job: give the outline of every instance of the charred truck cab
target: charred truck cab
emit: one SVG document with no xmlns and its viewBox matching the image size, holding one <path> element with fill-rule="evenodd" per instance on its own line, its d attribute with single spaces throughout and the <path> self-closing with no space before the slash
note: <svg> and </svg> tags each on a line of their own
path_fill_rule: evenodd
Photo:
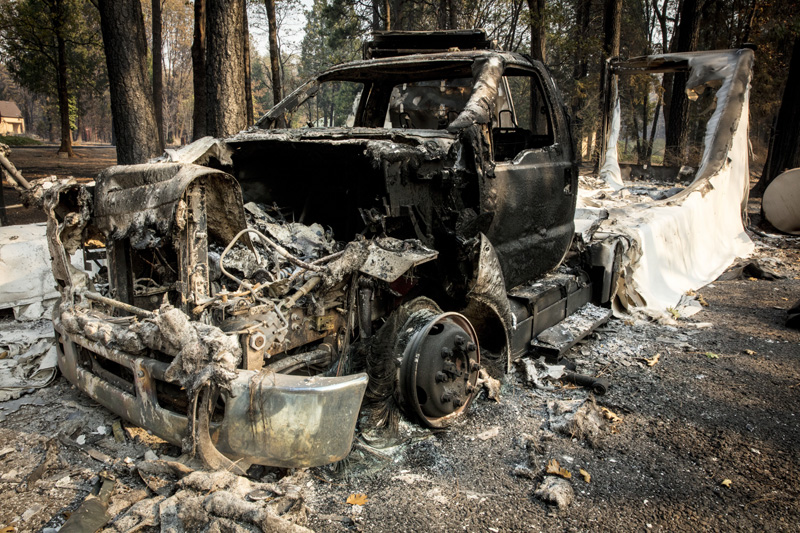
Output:
<svg viewBox="0 0 800 533">
<path fill-rule="evenodd" d="M 608 311 L 587 312 L 593 291 L 579 246 L 573 246 L 577 173 L 569 122 L 552 79 L 542 64 L 524 56 L 494 49 L 479 30 L 426 33 L 379 32 L 365 48 L 365 59 L 330 69 L 296 90 L 250 129 L 226 140 L 204 139 L 149 164 L 113 167 L 100 174 L 94 186 L 69 184 L 51 189 L 46 199 L 53 270 L 63 298 L 53 318 L 60 341 L 59 366 L 68 380 L 115 413 L 198 455 L 211 467 L 234 467 L 249 463 L 302 468 L 334 462 L 348 455 L 357 423 L 391 427 L 400 410 L 428 427 L 444 427 L 463 414 L 476 394 L 481 366 L 488 357 L 501 369 L 536 348 L 552 356 L 571 341 L 541 334 L 574 313 L 596 324 Z M 69 257 L 81 248 L 95 273 L 74 268 Z M 608 299 L 609 287 L 595 289 L 596 304 Z"/>
</svg>

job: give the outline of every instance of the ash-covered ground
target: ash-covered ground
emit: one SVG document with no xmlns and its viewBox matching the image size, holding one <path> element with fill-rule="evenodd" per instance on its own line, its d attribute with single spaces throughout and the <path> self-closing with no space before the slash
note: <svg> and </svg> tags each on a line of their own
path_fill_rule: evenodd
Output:
<svg viewBox="0 0 800 533">
<path fill-rule="evenodd" d="M 750 229 L 761 266 L 783 277 L 769 280 L 746 273 L 738 279 L 713 282 L 692 297 L 707 304 L 700 313 L 657 323 L 640 317 L 614 318 L 568 353 L 580 372 L 606 378 L 611 384 L 603 397 L 545 377 L 556 370 L 531 360 L 504 375 L 500 361 L 488 366 L 501 383 L 499 401 L 489 400 L 483 392 L 464 419 L 448 430 L 433 432 L 403 423 L 392 448 L 375 432 L 359 433 L 351 457 L 336 465 L 299 471 L 253 467 L 247 477 L 200 471 L 194 463 L 178 460 L 181 450 L 115 417 L 59 377 L 40 389 L 2 396 L 0 415 L 0 531 L 57 531 L 88 497 L 108 502 L 106 531 L 514 531 L 797 531 L 800 507 L 800 331 L 785 327 L 787 311 L 800 297 L 800 238 Z M 28 359 L 10 351 L 0 362 L 47 383 L 46 351 Z M 31 332 L 48 332 L 48 323 L 30 323 Z M 751 202 L 750 215 L 757 216 L 758 202 Z"/>
<path fill-rule="evenodd" d="M 785 278 L 776 280 L 750 278 L 716 282 L 698 292 L 708 305 L 701 313 L 664 325 L 636 319 L 614 319 L 569 353 L 582 373 L 605 376 L 611 383 L 606 396 L 594 396 L 584 389 L 541 381 L 542 389 L 527 381 L 523 367 L 503 376 L 499 403 L 480 396 L 462 422 L 447 431 L 431 432 L 403 424 L 400 445 L 386 449 L 362 434 L 351 458 L 339 465 L 294 472 L 254 467 L 250 480 L 209 479 L 204 473 L 187 482 L 187 473 L 168 467 L 181 451 L 123 422 L 123 435 L 114 432 L 116 418 L 58 377 L 52 385 L 0 405 L 0 492 L 0 525 L 31 531 L 57 529 L 104 477 L 117 481 L 109 500 L 110 531 L 179 531 L 188 527 L 212 531 L 261 531 L 266 516 L 283 516 L 282 525 L 297 523 L 316 531 L 483 531 L 714 530 L 795 531 L 800 512 L 797 480 L 800 476 L 800 332 L 784 327 L 786 311 L 800 295 L 800 252 L 797 238 L 754 235 L 759 259 Z M 202 506 L 210 493 L 232 494 L 252 510 L 271 508 L 258 520 L 214 502 L 217 516 Z M 169 499 L 189 509 L 172 525 Z M 362 506 L 345 503 L 352 494 L 366 496 Z M 136 514 L 124 511 L 137 501 Z"/>
</svg>

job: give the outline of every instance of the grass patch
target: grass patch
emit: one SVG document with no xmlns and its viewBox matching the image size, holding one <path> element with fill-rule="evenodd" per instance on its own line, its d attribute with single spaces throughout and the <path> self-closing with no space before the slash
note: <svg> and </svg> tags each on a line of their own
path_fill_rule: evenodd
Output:
<svg viewBox="0 0 800 533">
<path fill-rule="evenodd" d="M 40 145 L 45 144 L 40 141 L 28 137 L 20 136 L 0 136 L 0 143 L 6 144 L 10 146 L 21 146 Z"/>
</svg>

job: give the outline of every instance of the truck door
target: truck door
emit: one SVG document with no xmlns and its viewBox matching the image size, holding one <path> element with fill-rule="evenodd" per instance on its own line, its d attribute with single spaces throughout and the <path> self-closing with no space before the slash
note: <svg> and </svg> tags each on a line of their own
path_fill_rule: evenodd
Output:
<svg viewBox="0 0 800 533">
<path fill-rule="evenodd" d="M 497 251 L 508 288 L 537 277 L 557 266 L 569 248 L 573 234 L 577 187 L 577 167 L 574 157 L 569 125 L 552 79 L 541 64 L 534 64 L 532 69 L 506 68 L 497 100 L 496 112 L 491 127 L 492 154 L 495 164 L 495 214 L 487 235 Z"/>
</svg>

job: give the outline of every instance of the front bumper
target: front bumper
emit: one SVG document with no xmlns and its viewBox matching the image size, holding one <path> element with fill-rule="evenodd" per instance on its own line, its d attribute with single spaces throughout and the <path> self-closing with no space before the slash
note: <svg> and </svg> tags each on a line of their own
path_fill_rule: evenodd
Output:
<svg viewBox="0 0 800 533">
<path fill-rule="evenodd" d="M 350 451 L 358 414 L 368 380 L 366 374 L 337 377 L 308 377 L 240 370 L 231 384 L 232 395 L 224 397 L 224 417 L 211 424 L 210 435 L 217 449 L 231 459 L 284 468 L 299 468 L 323 465 L 343 459 Z M 58 339 L 58 366 L 68 380 L 99 403 L 121 417 L 178 446 L 186 435 L 189 420 L 185 414 L 170 409 L 158 398 L 164 392 L 157 382 L 167 383 L 163 376 L 169 364 L 147 357 L 135 356 L 119 350 L 107 348 L 82 336 L 66 332 L 57 318 L 54 323 Z M 90 363 L 91 358 L 81 354 L 83 350 L 130 371 L 132 378 L 127 378 Z"/>
</svg>

